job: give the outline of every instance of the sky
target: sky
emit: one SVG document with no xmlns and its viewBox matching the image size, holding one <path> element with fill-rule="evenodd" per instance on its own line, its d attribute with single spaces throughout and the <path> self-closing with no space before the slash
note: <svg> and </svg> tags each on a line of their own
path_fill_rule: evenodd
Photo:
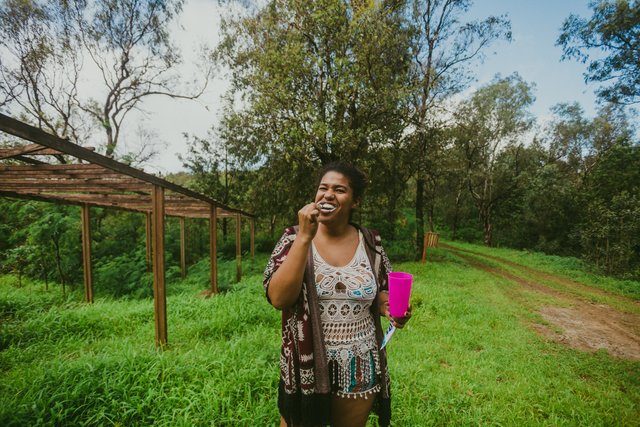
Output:
<svg viewBox="0 0 640 427">
<path fill-rule="evenodd" d="M 556 104 L 566 102 L 579 102 L 588 116 L 594 116 L 596 109 L 595 84 L 585 84 L 583 76 L 587 66 L 574 60 L 561 61 L 562 49 L 554 45 L 564 20 L 572 13 L 587 17 L 591 15 L 588 5 L 589 0 L 477 0 L 469 13 L 469 18 L 477 19 L 493 15 L 506 15 L 511 21 L 513 39 L 511 43 L 503 42 L 494 43 L 487 51 L 485 61 L 474 68 L 477 79 L 466 92 L 469 93 L 492 80 L 497 73 L 506 76 L 517 71 L 526 82 L 535 83 L 535 101 L 530 110 L 541 124 L 550 118 L 550 109 Z M 185 170 L 177 155 L 186 153 L 187 149 L 184 133 L 205 137 L 208 129 L 220 120 L 222 97 L 230 84 L 220 72 L 210 83 L 204 95 L 197 101 L 176 100 L 159 97 L 149 98 L 143 106 L 145 113 L 128 119 L 129 126 L 133 128 L 138 124 L 154 129 L 160 154 L 145 165 L 144 169 L 150 172 L 166 174 Z M 187 65 L 195 60 L 198 46 L 203 43 L 213 46 L 217 44 L 221 11 L 216 0 L 186 0 L 178 25 L 173 32 L 174 39 L 181 48 Z M 130 150 L 135 150 L 136 138 L 132 138 L 127 141 Z M 194 73 L 185 66 L 185 77 Z"/>
</svg>

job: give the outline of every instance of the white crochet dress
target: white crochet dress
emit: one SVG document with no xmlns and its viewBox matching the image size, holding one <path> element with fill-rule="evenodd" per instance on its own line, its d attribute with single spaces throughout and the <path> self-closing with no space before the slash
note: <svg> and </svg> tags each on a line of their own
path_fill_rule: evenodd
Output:
<svg viewBox="0 0 640 427">
<path fill-rule="evenodd" d="M 343 397 L 366 397 L 379 391 L 379 382 L 380 366 L 376 344 L 374 320 L 370 308 L 376 296 L 377 287 L 371 267 L 363 245 L 363 236 L 359 232 L 359 243 L 354 257 L 347 265 L 340 267 L 330 265 L 320 255 L 313 244 L 315 278 L 322 324 L 333 391 Z"/>
</svg>

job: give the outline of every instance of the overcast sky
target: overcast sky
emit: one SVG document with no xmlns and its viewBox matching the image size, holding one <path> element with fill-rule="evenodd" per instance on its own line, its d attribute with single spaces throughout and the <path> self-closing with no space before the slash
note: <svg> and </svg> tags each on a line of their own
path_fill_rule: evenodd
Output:
<svg viewBox="0 0 640 427">
<path fill-rule="evenodd" d="M 541 120 L 548 119 L 550 108 L 557 103 L 578 101 L 590 117 L 595 113 L 595 86 L 584 84 L 583 73 L 586 66 L 575 61 L 560 61 L 561 48 L 554 46 L 563 21 L 571 12 L 585 17 L 591 16 L 587 0 L 477 0 L 469 16 L 476 18 L 506 14 L 512 22 L 513 41 L 495 43 L 487 53 L 486 60 L 476 68 L 477 81 L 468 91 L 490 82 L 497 72 L 505 76 L 517 71 L 527 81 L 536 85 L 535 94 L 536 100 L 530 111 Z M 219 119 L 222 94 L 227 90 L 228 84 L 222 76 L 217 76 L 209 85 L 203 97 L 197 102 L 156 97 L 145 101 L 144 108 L 147 113 L 128 122 L 129 129 L 135 129 L 137 122 L 146 127 L 155 129 L 159 141 L 165 144 L 160 151 L 160 155 L 151 161 L 145 169 L 154 172 L 169 173 L 184 170 L 177 154 L 186 152 L 186 145 L 183 133 L 205 136 L 209 128 Z M 193 62 L 199 45 L 206 42 L 211 46 L 217 44 L 220 12 L 216 0 L 187 0 L 180 21 L 181 28 L 174 30 L 175 40 L 181 45 L 186 62 Z M 131 151 L 137 142 L 135 137 L 129 137 L 127 145 L 131 144 Z"/>
</svg>

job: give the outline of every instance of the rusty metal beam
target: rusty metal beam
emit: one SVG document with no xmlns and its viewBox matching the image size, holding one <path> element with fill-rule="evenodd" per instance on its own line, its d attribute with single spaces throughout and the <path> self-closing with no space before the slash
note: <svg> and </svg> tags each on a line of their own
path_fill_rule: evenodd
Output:
<svg viewBox="0 0 640 427">
<path fill-rule="evenodd" d="M 180 228 L 180 256 L 181 276 L 183 280 L 186 276 L 186 262 L 185 239 L 185 220 L 184 216 L 179 218 Z"/>
<path fill-rule="evenodd" d="M 0 148 L 0 160 L 14 157 L 27 154 L 32 154 L 48 148 L 39 144 L 29 144 L 23 146 L 8 148 Z"/>
<path fill-rule="evenodd" d="M 86 204 L 81 205 L 82 223 L 82 237 L 83 259 L 84 284 L 85 296 L 85 300 L 89 303 L 93 303 L 94 300 L 93 296 L 92 277 L 91 254 L 91 241 L 90 218 L 90 206 Z"/>
<path fill-rule="evenodd" d="M 165 189 L 189 196 L 199 200 L 219 206 L 230 212 L 236 213 L 251 217 L 254 216 L 241 210 L 231 208 L 225 205 L 220 204 L 208 197 L 132 167 L 124 164 L 58 137 L 50 134 L 42 130 L 19 121 L 0 113 L 0 130 L 15 136 L 65 153 L 66 154 L 88 162 L 102 166 L 131 177 L 139 179 L 152 184 L 161 186 Z"/>
<path fill-rule="evenodd" d="M 62 171 L 66 172 L 75 171 L 82 171 L 86 172 L 93 171 L 111 171 L 111 170 L 102 166 L 88 163 L 58 164 L 49 164 L 39 163 L 41 164 L 19 165 L 0 165 L 0 172 L 11 171 L 15 170 L 18 171 Z"/>
<path fill-rule="evenodd" d="M 242 275 L 242 268 L 241 245 L 241 217 L 238 213 L 236 216 L 236 268 L 237 266 L 236 273 L 236 282 L 240 282 Z"/>
<path fill-rule="evenodd" d="M 145 212 L 145 223 L 146 251 L 147 271 L 152 271 L 152 212 Z"/>
<path fill-rule="evenodd" d="M 54 192 L 97 192 L 107 194 L 111 193 L 140 191 L 138 192 L 149 193 L 151 190 L 151 185 L 146 183 L 111 183 L 98 181 L 91 183 L 69 182 L 31 183 L 28 180 L 20 183 L 10 183 L 5 180 L 0 179 L 0 189 L 9 190 L 45 191 Z"/>
<path fill-rule="evenodd" d="M 154 312 L 156 339 L 156 347 L 161 348 L 167 344 L 168 340 L 167 327 L 166 304 L 165 270 L 164 247 L 164 233 L 165 229 L 164 216 L 164 188 L 159 185 L 154 185 L 152 194 L 153 204 L 152 236 L 153 248 L 154 304 Z"/>
<path fill-rule="evenodd" d="M 218 293 L 218 286 L 217 263 L 217 211 L 216 207 L 212 205 L 210 208 L 209 224 L 210 250 L 210 275 L 211 293 Z"/>
</svg>

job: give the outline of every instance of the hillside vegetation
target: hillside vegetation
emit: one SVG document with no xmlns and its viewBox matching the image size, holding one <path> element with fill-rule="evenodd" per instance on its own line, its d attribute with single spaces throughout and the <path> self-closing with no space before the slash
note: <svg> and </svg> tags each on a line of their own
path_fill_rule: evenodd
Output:
<svg viewBox="0 0 640 427">
<path fill-rule="evenodd" d="M 63 299 L 59 290 L 51 284 L 46 292 L 42 283 L 27 280 L 18 288 L 16 276 L 0 276 L 0 426 L 59 425 L 259 426 L 275 425 L 279 416 L 276 409 L 280 326 L 279 313 L 267 304 L 263 294 L 260 273 L 267 256 L 262 255 L 253 263 L 246 261 L 245 270 L 249 272 L 239 284 L 222 283 L 223 293 L 207 299 L 197 296 L 208 285 L 204 265 L 192 266 L 188 279 L 169 283 L 168 310 L 169 347 L 159 352 L 154 347 L 153 300 L 99 297 L 93 305 L 84 304 L 78 289 Z M 542 294 L 477 267 L 455 250 L 472 250 L 514 260 L 540 272 L 559 274 L 572 264 L 571 278 L 584 282 L 582 300 L 588 294 L 618 302 L 617 310 L 638 316 L 638 283 L 577 274 L 580 264 L 560 258 L 507 250 L 492 250 L 471 245 L 454 245 L 454 249 L 430 249 L 428 264 L 408 263 L 394 265 L 394 269 L 413 272 L 415 279 L 413 295 L 414 317 L 407 327 L 395 335 L 388 348 L 392 381 L 393 418 L 395 426 L 466 425 L 638 425 L 637 410 L 640 405 L 640 361 L 616 356 L 604 349 L 593 351 L 576 350 L 537 333 L 534 325 L 544 325 L 557 333 L 562 332 L 543 318 L 538 309 L 554 305 L 568 305 L 551 294 Z"/>
</svg>

